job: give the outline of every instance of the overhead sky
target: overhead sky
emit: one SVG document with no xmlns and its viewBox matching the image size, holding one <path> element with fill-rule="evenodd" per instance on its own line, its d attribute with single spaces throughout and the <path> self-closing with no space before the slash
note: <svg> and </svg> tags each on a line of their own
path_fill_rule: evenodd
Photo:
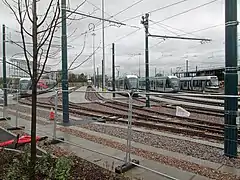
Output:
<svg viewBox="0 0 240 180">
<path fill-rule="evenodd" d="M 111 61 L 112 57 L 111 52 L 111 44 L 115 42 L 116 64 L 121 74 L 127 73 L 138 74 L 140 66 L 141 76 L 144 76 L 145 64 L 144 50 L 145 44 L 144 26 L 140 23 L 142 15 L 150 11 L 149 34 L 177 36 L 204 38 L 212 39 L 212 42 L 202 43 L 198 41 L 180 40 L 155 38 L 149 37 L 150 71 L 150 75 L 155 75 L 155 67 L 157 72 L 170 73 L 172 68 L 172 71 L 181 70 L 185 71 L 185 64 L 187 59 L 189 62 L 189 70 L 194 69 L 198 66 L 198 69 L 210 67 L 223 66 L 224 62 L 224 0 L 203 0 L 199 1 L 195 0 L 124 0 L 119 1 L 113 0 L 105 0 L 105 18 L 120 22 L 126 23 L 126 26 L 121 26 L 111 23 L 105 22 L 105 44 L 106 74 L 111 75 Z M 101 72 L 102 48 L 102 36 L 101 21 L 90 18 L 86 18 L 81 20 L 67 20 L 71 24 L 67 27 L 68 35 L 68 59 L 70 64 L 76 55 L 81 52 L 85 41 L 85 47 L 82 54 L 71 68 L 77 67 L 73 72 L 92 74 L 93 70 L 92 58 L 91 58 L 78 67 L 93 51 L 93 38 L 91 28 L 95 24 L 95 48 L 98 48 L 95 55 L 96 65 Z M 19 30 L 19 27 L 11 12 L 0 2 L 0 12 L 1 24 L 6 24 L 8 38 L 14 41 L 20 39 L 19 34 L 13 30 Z M 101 0 L 87 0 L 78 11 L 82 13 L 91 14 L 97 17 L 101 17 Z M 61 55 L 55 59 L 49 59 L 48 63 L 54 70 L 61 69 Z M 11 57 L 14 54 L 22 50 L 13 45 L 8 43 L 7 46 L 7 57 Z M 83 1 L 78 0 L 67 0 L 68 6 L 72 10 Z M 42 12 L 47 8 L 43 5 L 39 5 L 38 9 Z M 60 44 L 59 38 L 55 38 L 54 43 Z M 79 14 L 71 18 L 83 18 Z M 60 31 L 55 35 L 60 37 Z"/>
</svg>

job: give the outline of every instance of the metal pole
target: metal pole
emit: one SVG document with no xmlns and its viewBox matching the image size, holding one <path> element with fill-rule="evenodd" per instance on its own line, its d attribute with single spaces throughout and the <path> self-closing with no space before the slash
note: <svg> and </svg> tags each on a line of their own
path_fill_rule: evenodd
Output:
<svg viewBox="0 0 240 180">
<path fill-rule="evenodd" d="M 197 75 L 197 71 L 198 67 L 196 65 L 196 77 Z"/>
<path fill-rule="evenodd" d="M 237 67 L 237 24 L 238 26 L 237 17 L 237 0 L 225 0 L 225 69 L 225 76 L 224 80 L 225 84 L 225 95 L 238 95 L 237 84 L 238 84 Z M 224 120 L 225 118 L 224 137 L 224 154 L 229 157 L 237 157 L 238 131 L 236 123 L 236 120 L 238 108 L 238 97 L 225 97 L 224 100 L 225 104 L 224 108 L 225 112 Z"/>
<path fill-rule="evenodd" d="M 139 54 L 139 78 L 141 75 L 141 73 L 140 70 L 141 72 L 140 67 L 140 55 L 142 54 Z"/>
<path fill-rule="evenodd" d="M 115 46 L 113 42 L 112 44 L 112 89 L 114 93 L 115 90 Z M 113 97 L 115 97 L 115 93 L 114 94 L 113 92 Z"/>
<path fill-rule="evenodd" d="M 149 83 L 149 56 L 148 43 L 148 39 L 149 31 L 148 33 L 149 25 L 149 19 L 148 21 L 149 14 L 147 13 L 146 12 L 145 17 L 143 15 L 141 23 L 144 25 L 145 29 L 145 64 L 146 68 L 145 72 L 146 84 L 146 107 L 150 107 L 150 98 L 148 92 L 149 94 L 149 88 L 150 90 Z"/>
<path fill-rule="evenodd" d="M 93 72 L 94 70 L 93 75 L 94 83 L 93 83 L 96 88 L 96 69 L 95 65 L 96 67 L 95 62 L 95 35 L 97 34 L 93 33 L 92 36 L 93 34 L 93 70 L 94 68 Z"/>
<path fill-rule="evenodd" d="M 131 148 L 132 132 L 132 96 L 129 94 L 128 93 L 129 97 L 129 107 L 128 122 L 128 156 L 127 158 L 129 163 L 131 160 Z"/>
<path fill-rule="evenodd" d="M 186 76 L 188 76 L 188 60 L 186 60 Z"/>
<path fill-rule="evenodd" d="M 3 81 L 4 97 L 4 106 L 7 106 L 8 102 L 7 104 L 7 87 L 6 72 L 6 50 L 5 45 L 6 41 L 4 40 L 6 40 L 5 35 L 6 37 L 5 25 L 2 26 L 3 36 L 3 53 L 2 51 L 3 55 Z"/>
<path fill-rule="evenodd" d="M 62 95 L 63 113 L 63 123 L 69 123 L 69 102 L 68 85 L 68 68 L 67 51 L 67 35 L 66 18 L 66 0 L 61 0 L 62 14 L 62 92 L 63 90 Z"/>
<path fill-rule="evenodd" d="M 55 97 L 55 116 L 54 121 L 53 134 L 53 138 L 55 141 L 56 137 L 56 124 L 57 118 L 58 108 L 57 110 L 58 106 L 58 91 L 55 90 L 55 94 L 56 92 Z"/>
<path fill-rule="evenodd" d="M 15 125 L 17 125 L 14 127 L 18 127 L 18 123 L 19 109 L 19 92 L 20 92 L 18 88 L 17 90 L 17 104 L 16 117 Z"/>
<path fill-rule="evenodd" d="M 97 67 L 97 86 L 99 89 L 99 67 Z"/>
<path fill-rule="evenodd" d="M 155 77 L 157 73 L 157 68 L 155 66 Z"/>
<path fill-rule="evenodd" d="M 102 85 L 102 92 L 104 87 L 103 86 L 103 70 L 104 72 L 103 67 L 103 59 L 102 62 L 102 82 L 101 87 Z"/>
<path fill-rule="evenodd" d="M 104 91 L 105 85 L 105 38 L 104 25 L 104 21 L 105 23 L 104 18 L 104 0 L 102 0 L 102 20 L 103 18 L 102 23 L 102 40 L 103 52 L 103 56 L 102 71 L 102 77 L 103 75 L 102 82 L 102 88 Z"/>
</svg>

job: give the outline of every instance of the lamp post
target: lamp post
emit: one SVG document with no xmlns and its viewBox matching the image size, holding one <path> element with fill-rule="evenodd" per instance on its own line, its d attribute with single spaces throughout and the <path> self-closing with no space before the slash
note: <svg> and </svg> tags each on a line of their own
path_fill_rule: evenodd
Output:
<svg viewBox="0 0 240 180">
<path fill-rule="evenodd" d="M 95 35 L 97 34 L 93 33 L 92 32 L 93 40 L 93 79 L 94 83 L 93 83 L 96 88 L 96 68 L 95 65 L 96 67 L 95 60 Z"/>
</svg>

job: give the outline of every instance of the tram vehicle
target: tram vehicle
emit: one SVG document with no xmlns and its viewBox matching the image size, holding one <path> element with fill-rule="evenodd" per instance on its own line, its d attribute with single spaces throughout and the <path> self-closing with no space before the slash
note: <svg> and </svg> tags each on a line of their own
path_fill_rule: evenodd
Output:
<svg viewBox="0 0 240 180">
<path fill-rule="evenodd" d="M 18 89 L 19 85 L 20 77 L 11 77 L 13 78 L 8 78 L 7 85 L 7 89 L 8 87 L 9 91 L 14 92 Z"/>
<path fill-rule="evenodd" d="M 39 93 L 47 91 L 53 88 L 56 84 L 57 83 L 56 80 L 48 79 L 41 79 L 38 81 L 37 88 L 37 92 Z M 27 95 L 31 94 L 32 88 L 32 83 L 31 78 L 20 78 L 19 83 L 20 95 Z"/>
<path fill-rule="evenodd" d="M 218 77 L 216 76 L 196 76 L 194 77 L 184 77 L 180 78 L 180 86 L 181 90 L 198 91 L 215 91 L 219 89 L 219 84 Z"/>
<path fill-rule="evenodd" d="M 87 85 L 90 86 L 94 85 L 93 84 L 92 80 L 90 79 L 87 80 Z"/>
<path fill-rule="evenodd" d="M 150 87 L 150 91 L 157 92 L 178 92 L 180 90 L 179 87 L 179 78 L 175 76 L 161 76 L 159 77 L 150 77 L 149 79 Z M 139 89 L 141 90 L 145 90 L 146 88 L 146 83 L 145 78 L 139 78 Z"/>
<path fill-rule="evenodd" d="M 115 90 L 118 91 L 127 91 L 132 95 L 133 93 L 133 96 L 138 96 L 138 76 L 134 75 L 125 75 L 124 77 L 118 78 L 115 80 Z M 110 82 L 107 83 L 110 84 Z M 111 84 L 112 86 L 112 83 Z"/>
</svg>

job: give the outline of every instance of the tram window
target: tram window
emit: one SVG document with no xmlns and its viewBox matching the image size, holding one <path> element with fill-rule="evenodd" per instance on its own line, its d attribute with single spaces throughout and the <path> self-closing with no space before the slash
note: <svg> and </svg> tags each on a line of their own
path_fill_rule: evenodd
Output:
<svg viewBox="0 0 240 180">
<path fill-rule="evenodd" d="M 199 87 L 200 85 L 199 81 L 200 82 L 201 81 L 194 80 L 193 83 L 194 88 L 195 87 Z"/>
<path fill-rule="evenodd" d="M 160 80 L 159 83 L 159 87 L 161 87 L 162 89 L 163 85 L 163 80 Z"/>
<path fill-rule="evenodd" d="M 211 84 L 210 80 L 206 81 L 206 86 L 210 86 Z"/>
<path fill-rule="evenodd" d="M 160 87 L 160 83 L 159 80 L 156 80 L 156 87 Z"/>
<path fill-rule="evenodd" d="M 122 80 L 120 80 L 120 87 L 123 87 L 124 83 L 124 81 Z"/>
<path fill-rule="evenodd" d="M 155 81 L 151 80 L 151 88 L 155 89 L 154 88 L 154 82 Z"/>
<path fill-rule="evenodd" d="M 170 88 L 171 84 L 170 86 L 170 80 L 168 78 L 166 81 L 166 85 L 165 86 L 166 88 Z"/>
</svg>

